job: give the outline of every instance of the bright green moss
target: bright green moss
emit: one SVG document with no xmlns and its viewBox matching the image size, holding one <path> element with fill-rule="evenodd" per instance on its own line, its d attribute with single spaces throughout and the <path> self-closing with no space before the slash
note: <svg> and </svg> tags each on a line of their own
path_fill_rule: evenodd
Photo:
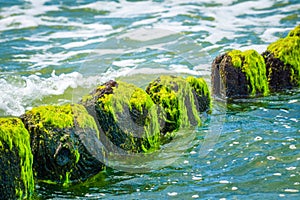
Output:
<svg viewBox="0 0 300 200">
<path fill-rule="evenodd" d="M 123 107 L 128 104 L 131 95 L 134 90 L 134 86 L 130 84 L 126 88 L 126 83 L 120 82 L 118 82 L 118 87 L 113 87 L 114 94 L 105 94 L 101 97 L 98 100 L 99 105 L 108 113 L 112 114 L 112 115 L 116 121 L 118 120 L 116 114 L 116 112 L 123 112 Z M 129 108 L 131 109 L 131 106 L 129 105 L 130 106 Z"/>
<path fill-rule="evenodd" d="M 203 105 L 210 109 L 212 108 L 211 101 L 210 91 L 208 86 L 206 82 L 203 78 L 198 78 L 191 76 L 190 76 L 186 78 L 186 79 L 191 86 L 196 92 L 200 97 L 206 97 L 208 101 L 209 102 L 202 102 L 204 103 L 208 103 L 208 105 Z"/>
<path fill-rule="evenodd" d="M 70 104 L 59 106 L 54 106 L 50 105 L 37 107 L 27 112 L 26 113 L 26 114 L 31 116 L 32 118 L 31 117 L 32 122 L 41 128 L 47 126 L 45 127 L 65 128 L 69 128 L 73 126 L 74 124 L 74 120 L 72 108 Z"/>
<path fill-rule="evenodd" d="M 199 126 L 201 123 L 201 121 L 198 113 L 196 108 L 194 96 L 192 92 L 192 89 L 190 85 L 186 80 L 181 77 L 169 76 L 160 76 L 159 80 L 157 80 L 151 83 L 150 84 L 147 90 L 154 102 L 162 106 L 166 114 L 165 121 L 170 124 L 174 127 L 174 132 L 180 128 L 190 127 L 190 121 L 188 113 L 188 109 L 192 110 L 192 114 L 196 121 Z"/>
<path fill-rule="evenodd" d="M 171 87 L 160 82 L 161 83 L 156 83 L 156 81 L 154 81 L 154 82 L 150 84 L 148 88 L 148 92 L 151 97 L 156 104 L 161 105 L 163 109 L 166 114 L 166 116 L 164 116 L 164 120 L 168 123 L 169 123 L 173 126 L 172 130 L 178 130 L 180 126 L 179 118 L 180 116 L 179 103 L 178 98 L 176 93 Z M 160 78 L 164 80 L 164 77 L 160 77 Z"/>
<path fill-rule="evenodd" d="M 66 128 L 70 128 L 74 126 L 74 119 L 75 121 L 75 118 L 77 123 L 80 128 L 91 128 L 97 131 L 98 132 L 97 126 L 92 116 L 90 116 L 84 107 L 84 106 L 77 104 L 72 105 L 70 104 L 65 104 L 67 105 L 55 106 L 51 105 L 36 107 L 26 113 L 26 114 L 31 116 L 31 118 L 32 122 L 40 127 L 40 128 L 44 127 L 61 128 L 59 129 Z"/>
<path fill-rule="evenodd" d="M 67 171 L 65 175 L 65 180 L 63 182 L 63 186 L 66 187 L 70 185 L 71 181 L 70 182 L 70 178 L 72 171 L 71 169 L 68 173 Z M 63 177 L 60 178 L 63 179 Z"/>
<path fill-rule="evenodd" d="M 56 141 L 62 144 L 56 150 L 58 153 L 60 148 L 66 148 L 70 150 L 71 154 L 70 158 L 73 159 L 71 165 L 71 171 L 67 169 L 62 169 L 56 166 L 53 166 L 53 170 L 59 170 L 55 172 L 57 177 L 61 176 L 60 181 L 63 181 L 63 185 L 67 185 L 70 181 L 69 178 L 72 174 L 72 168 L 75 168 L 81 157 L 78 149 L 75 143 L 76 139 L 72 137 L 75 132 L 82 129 L 89 133 L 96 133 L 99 139 L 99 132 L 94 118 L 90 115 L 88 113 L 84 106 L 77 104 L 66 104 L 68 105 L 54 106 L 50 105 L 46 106 L 42 106 L 34 108 L 25 114 L 25 121 L 29 124 L 36 127 L 30 132 L 39 136 L 39 140 L 40 146 L 34 148 L 40 148 L 44 145 L 51 145 L 51 141 Z M 51 159 L 56 159 L 57 154 L 50 155 Z M 53 146 L 46 146 L 47 151 Z M 65 173 L 66 170 L 70 172 Z"/>
<path fill-rule="evenodd" d="M 148 94 L 140 88 L 139 88 L 134 85 L 118 81 L 116 87 L 113 87 L 113 94 L 105 94 L 97 100 L 98 106 L 102 108 L 105 112 L 110 114 L 113 118 L 117 124 L 119 120 L 120 113 L 123 113 L 125 108 L 128 108 L 130 112 L 134 109 L 140 112 L 141 118 L 145 113 L 147 116 L 143 125 L 144 131 L 144 135 L 142 140 L 141 147 L 136 146 L 137 141 L 134 137 L 134 130 L 129 129 L 125 128 L 127 137 L 126 141 L 123 145 L 124 148 L 130 147 L 134 148 L 142 148 L 143 152 L 148 152 L 159 148 L 160 143 L 159 140 L 159 135 L 160 127 L 158 121 L 157 112 L 157 108 L 156 106 Z M 146 148 L 144 145 L 151 146 Z M 106 89 L 104 87 L 98 89 Z M 109 134 L 115 134 L 114 132 Z M 132 120 L 131 118 L 127 120 Z M 131 150 L 136 151 L 136 149 Z"/>
<path fill-rule="evenodd" d="M 10 152 L 14 146 L 17 150 L 20 158 L 21 174 L 20 180 L 22 181 L 24 185 L 25 191 L 23 191 L 19 188 L 16 188 L 16 194 L 19 199 L 22 199 L 28 197 L 33 193 L 34 189 L 34 183 L 32 167 L 33 160 L 33 156 L 31 152 L 30 143 L 30 136 L 28 132 L 25 128 L 21 120 L 17 118 L 0 118 L 0 144 L 2 150 L 4 150 L 3 143 L 6 143 L 9 147 Z M 18 180 L 18 177 L 15 178 Z"/>
<path fill-rule="evenodd" d="M 116 119 L 117 121 L 116 112 L 123 112 L 124 106 L 128 106 L 131 111 L 133 106 L 138 110 L 141 111 L 143 107 L 148 108 L 150 108 L 153 103 L 150 97 L 141 89 L 131 84 L 126 83 L 122 82 L 118 82 L 118 86 L 113 88 L 113 94 L 106 94 L 99 98 L 98 101 L 105 111 L 111 113 L 114 117 L 115 121 Z"/>
<path fill-rule="evenodd" d="M 79 127 L 85 129 L 85 128 L 89 128 L 95 130 L 99 139 L 100 135 L 99 137 L 99 131 L 97 127 L 97 125 L 93 117 L 90 115 L 88 113 L 84 106 L 77 104 L 73 104 L 71 107 L 73 115 L 77 122 Z"/>
<path fill-rule="evenodd" d="M 288 37 L 298 37 L 299 39 L 300 35 L 300 25 L 299 25 L 294 28 L 296 29 L 291 30 L 288 35 Z"/>
<path fill-rule="evenodd" d="M 75 151 L 74 149 L 74 153 L 76 158 L 75 163 L 78 163 L 80 158 L 80 154 L 77 148 Z"/>
<path fill-rule="evenodd" d="M 150 109 L 153 105 L 154 104 L 151 98 L 146 92 L 139 88 L 138 88 L 134 90 L 130 99 L 130 103 L 131 107 L 134 107 L 141 112 L 143 111 L 143 108 L 148 109 Z"/>
<path fill-rule="evenodd" d="M 233 66 L 237 68 L 241 68 L 242 72 L 244 72 L 246 76 L 247 81 L 249 81 L 250 86 L 249 84 L 248 90 L 250 94 L 250 96 L 254 96 L 258 93 L 260 93 L 264 95 L 265 96 L 269 94 L 268 82 L 267 80 L 266 71 L 266 67 L 264 59 L 261 55 L 254 50 L 248 50 L 243 52 L 238 50 L 233 50 L 227 53 L 231 57 Z"/>
<path fill-rule="evenodd" d="M 291 65 L 290 71 L 291 75 L 290 81 L 296 83 L 299 87 L 300 85 L 300 25 L 298 25 L 294 30 L 290 31 L 290 32 L 286 38 L 284 38 L 280 39 L 273 43 L 268 46 L 268 51 L 274 54 L 274 56 L 284 62 L 284 64 L 288 64 Z"/>
<path fill-rule="evenodd" d="M 90 95 L 86 95 L 82 97 L 81 101 L 84 103 L 89 101 L 93 99 L 93 96 L 89 94 Z"/>
<path fill-rule="evenodd" d="M 206 82 L 203 78 L 198 78 L 191 76 L 187 77 L 186 79 L 190 84 L 195 89 L 197 93 L 201 94 L 202 92 L 205 96 L 209 96 L 210 94 L 210 92 L 208 86 Z"/>
</svg>

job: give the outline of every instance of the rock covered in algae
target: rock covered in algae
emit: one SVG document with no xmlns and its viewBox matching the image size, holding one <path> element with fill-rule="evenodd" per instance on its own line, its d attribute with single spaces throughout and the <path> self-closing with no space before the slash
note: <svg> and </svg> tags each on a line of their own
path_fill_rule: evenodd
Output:
<svg viewBox="0 0 300 200">
<path fill-rule="evenodd" d="M 267 69 L 267 74 L 269 81 L 269 86 L 271 91 L 278 91 L 284 89 L 290 89 L 294 87 L 300 87 L 300 24 L 294 30 L 290 31 L 287 37 L 280 39 L 273 43 L 268 46 L 267 51 L 263 53 Z"/>
<path fill-rule="evenodd" d="M 95 122 L 92 116 L 90 116 L 82 105 L 74 104 L 75 105 L 66 104 L 68 105 L 56 106 L 42 106 L 34 108 L 23 115 L 21 117 L 26 127 L 30 131 L 32 153 L 34 158 L 33 167 L 38 179 L 51 182 L 67 184 L 71 182 L 75 182 L 84 180 L 102 170 L 103 166 L 94 156 L 98 153 L 93 148 L 93 141 L 99 139 L 99 133 Z"/>
<path fill-rule="evenodd" d="M 247 97 L 252 96 L 252 97 L 261 95 L 265 96 L 269 93 L 268 82 L 266 74 L 266 67 L 264 62 L 264 58 L 258 53 L 254 50 L 249 50 L 242 52 L 238 50 L 233 50 L 229 52 L 217 57 L 213 62 L 212 67 L 212 93 L 216 96 L 224 99 L 227 98 L 236 98 Z"/>
<path fill-rule="evenodd" d="M 170 76 L 161 76 L 149 84 L 146 91 L 157 105 L 161 106 L 163 110 L 163 116 L 164 126 L 161 127 L 161 133 L 165 136 L 165 140 L 171 139 L 173 135 L 172 133 L 180 128 L 187 128 L 192 126 L 196 126 L 201 124 L 201 120 L 199 116 L 199 110 L 203 111 L 210 107 L 210 99 L 208 90 L 205 82 L 200 79 L 188 78 L 188 81 L 182 77 Z M 207 100 L 203 102 L 207 104 L 202 106 L 202 103 L 197 101 L 199 96 L 199 101 L 203 98 Z M 205 83 L 205 87 L 201 88 L 204 84 Z"/>
<path fill-rule="evenodd" d="M 34 183 L 32 167 L 33 158 L 30 147 L 30 137 L 28 132 L 25 128 L 21 120 L 17 118 L 0 118 L 0 173 L 0 199 L 22 199 L 30 197 L 34 190 Z"/>
<path fill-rule="evenodd" d="M 115 146 L 128 152 L 149 152 L 158 149 L 160 144 L 160 126 L 157 115 L 157 107 L 147 93 L 141 89 L 131 84 L 119 81 L 110 81 L 100 86 L 89 95 L 83 98 L 82 103 L 87 108 L 88 112 L 96 118 L 99 123 L 100 130 L 108 139 L 113 145 L 108 148 L 113 148 Z M 101 141 L 105 144 L 109 146 L 106 141 Z"/>
</svg>

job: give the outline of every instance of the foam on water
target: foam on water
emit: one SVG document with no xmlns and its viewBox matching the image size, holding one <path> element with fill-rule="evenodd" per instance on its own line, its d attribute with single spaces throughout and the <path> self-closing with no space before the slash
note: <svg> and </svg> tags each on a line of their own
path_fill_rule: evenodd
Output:
<svg viewBox="0 0 300 200">
<path fill-rule="evenodd" d="M 62 74 L 58 76 L 53 72 L 49 78 L 44 78 L 36 74 L 28 76 L 13 76 L 7 75 L 6 79 L 0 78 L 0 94 L 1 92 L 0 101 L 0 115 L 9 115 L 18 116 L 24 113 L 26 109 L 30 109 L 35 101 L 42 101 L 42 99 L 48 96 L 55 95 L 59 95 L 64 94 L 65 90 L 70 87 L 75 88 L 80 84 L 80 80 L 82 76 L 79 73 L 75 72 L 68 74 Z"/>
</svg>

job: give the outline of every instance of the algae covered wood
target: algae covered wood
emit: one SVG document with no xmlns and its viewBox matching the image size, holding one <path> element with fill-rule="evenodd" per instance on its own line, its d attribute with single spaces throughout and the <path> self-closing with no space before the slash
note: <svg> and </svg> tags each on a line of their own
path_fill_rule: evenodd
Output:
<svg viewBox="0 0 300 200">
<path fill-rule="evenodd" d="M 194 79 L 190 77 L 187 80 L 182 77 L 172 76 L 168 76 L 164 75 L 155 80 L 149 84 L 146 90 L 155 103 L 163 108 L 163 113 L 161 116 L 165 126 L 161 127 L 161 132 L 164 137 L 164 142 L 170 140 L 174 136 L 174 132 L 182 128 L 187 128 L 201 124 L 201 120 L 198 113 L 210 109 L 210 96 L 206 82 L 201 79 Z"/>
<path fill-rule="evenodd" d="M 197 110 L 199 113 L 206 112 L 210 113 L 211 111 L 212 106 L 211 99 L 210 90 L 206 82 L 203 78 L 199 77 L 188 76 L 186 79 L 192 88 L 192 93 L 193 91 L 196 106 Z"/>
<path fill-rule="evenodd" d="M 268 82 L 266 72 L 266 67 L 264 62 L 264 58 L 258 53 L 254 50 L 247 50 L 243 52 L 238 50 L 233 50 L 222 55 L 217 57 L 213 62 L 212 67 L 212 91 L 215 96 L 225 99 L 226 98 L 240 98 L 247 97 L 264 96 L 269 93 Z"/>
<path fill-rule="evenodd" d="M 111 149 L 113 151 L 119 148 L 128 152 L 149 152 L 158 149 L 160 145 L 160 125 L 158 121 L 157 111 L 157 107 L 147 93 L 140 88 L 131 84 L 119 81 L 110 81 L 100 86 L 89 95 L 82 99 L 82 103 L 87 109 L 90 114 L 95 117 L 98 123 L 101 134 L 102 133 L 106 136 L 108 140 L 103 140 L 106 138 L 101 138 L 103 143 L 106 145 L 107 149 Z"/>
<path fill-rule="evenodd" d="M 222 99 L 231 99 L 248 97 L 265 96 L 272 92 L 295 88 L 300 86 L 300 25 L 298 25 L 284 38 L 279 39 L 275 42 L 270 44 L 265 52 L 260 55 L 254 50 L 247 50 L 243 52 L 236 49 L 216 57 L 212 64 L 212 71 L 211 75 L 212 83 L 212 91 L 213 95 Z"/>
<path fill-rule="evenodd" d="M 32 167 L 33 158 L 30 147 L 30 137 L 28 132 L 25 128 L 21 120 L 17 118 L 0 118 L 0 184 L 0 199 L 19 199 L 30 198 L 30 197 L 34 191 L 34 183 Z"/>
<path fill-rule="evenodd" d="M 264 56 L 267 70 L 267 76 L 269 80 L 269 84 L 270 90 L 275 91 L 279 91 L 279 90 L 295 88 L 300 86 L 300 25 L 291 30 L 287 36 L 278 40 L 275 42 L 270 44 L 267 49 L 262 55 Z"/>
<path fill-rule="evenodd" d="M 93 141 L 98 140 L 99 138 L 99 133 L 95 122 L 92 116 L 90 116 L 82 105 L 76 104 L 72 105 L 67 103 L 67 105 L 57 106 L 42 106 L 34 108 L 23 115 L 21 117 L 26 127 L 30 133 L 32 153 L 34 158 L 33 167 L 34 170 L 38 179 L 46 181 L 67 184 L 70 182 L 82 181 L 96 174 L 103 169 L 103 164 L 96 159 L 95 156 L 98 152 L 93 152 Z"/>
</svg>

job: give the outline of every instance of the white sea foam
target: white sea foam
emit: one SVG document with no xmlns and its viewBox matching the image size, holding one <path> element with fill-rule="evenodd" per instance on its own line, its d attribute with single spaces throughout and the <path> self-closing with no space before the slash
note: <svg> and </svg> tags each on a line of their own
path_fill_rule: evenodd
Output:
<svg viewBox="0 0 300 200">
<path fill-rule="evenodd" d="M 52 96 L 63 95 L 68 88 L 74 88 L 81 87 L 90 88 L 92 83 L 94 84 L 98 82 L 99 84 L 101 81 L 101 77 L 89 77 L 88 79 L 84 79 L 82 75 L 77 72 L 73 72 L 68 74 L 64 74 L 56 75 L 54 71 L 50 77 L 46 78 L 38 75 L 31 75 L 27 77 L 21 76 L 16 76 L 10 77 L 10 81 L 4 79 L 0 79 L 0 105 L 1 115 L 9 115 L 18 116 L 24 113 L 26 110 L 31 108 L 33 103 L 36 102 L 35 104 L 43 104 L 42 100 L 46 97 Z M 66 100 L 72 101 L 71 97 L 66 97 L 65 101 Z"/>
<path fill-rule="evenodd" d="M 138 64 L 147 61 L 144 59 L 129 59 L 125 60 L 126 59 L 118 61 L 113 61 L 113 63 L 112 64 L 117 66 L 120 67 L 127 67 L 131 66 L 133 67 Z"/>
</svg>

